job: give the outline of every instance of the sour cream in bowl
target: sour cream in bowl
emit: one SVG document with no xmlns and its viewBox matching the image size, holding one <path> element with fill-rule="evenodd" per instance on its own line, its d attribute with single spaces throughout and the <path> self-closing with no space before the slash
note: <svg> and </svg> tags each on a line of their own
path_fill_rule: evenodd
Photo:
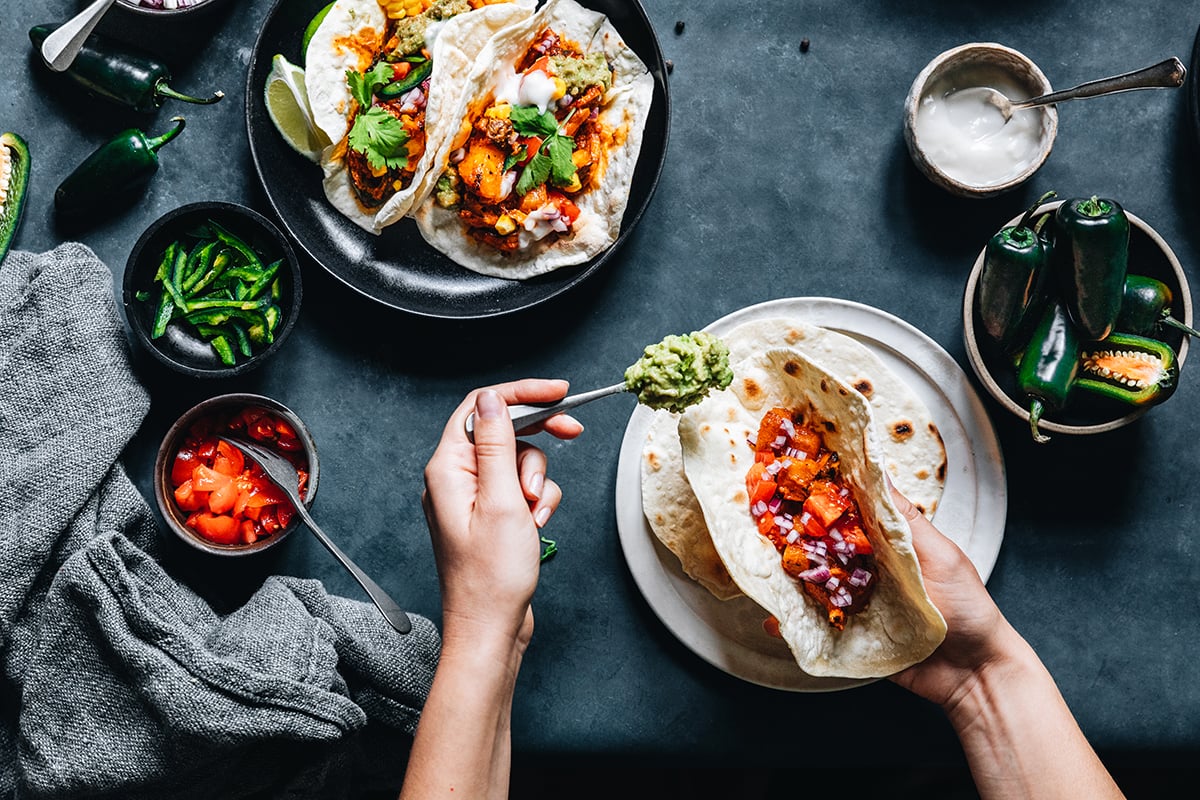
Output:
<svg viewBox="0 0 1200 800">
<path fill-rule="evenodd" d="M 934 183 L 955 194 L 968 197 L 989 197 L 1016 187 L 1033 175 L 1049 155 L 1057 131 L 1057 111 L 1051 107 L 1016 110 L 1006 123 L 998 110 L 985 101 L 981 87 L 996 89 L 1015 101 L 1051 91 L 1049 82 L 1033 62 L 1015 50 L 995 43 L 972 43 L 941 53 L 916 77 L 906 101 L 905 136 L 909 151 L 918 168 Z"/>
</svg>

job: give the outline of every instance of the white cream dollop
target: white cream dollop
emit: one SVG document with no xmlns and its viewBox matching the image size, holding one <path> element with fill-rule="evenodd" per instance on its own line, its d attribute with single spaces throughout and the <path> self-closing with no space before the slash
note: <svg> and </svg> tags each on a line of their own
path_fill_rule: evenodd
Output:
<svg viewBox="0 0 1200 800">
<path fill-rule="evenodd" d="M 539 69 L 526 74 L 510 73 L 500 76 L 495 93 L 495 103 L 508 103 L 514 106 L 536 106 L 540 113 L 544 113 L 551 102 L 555 93 L 554 79 Z"/>
</svg>

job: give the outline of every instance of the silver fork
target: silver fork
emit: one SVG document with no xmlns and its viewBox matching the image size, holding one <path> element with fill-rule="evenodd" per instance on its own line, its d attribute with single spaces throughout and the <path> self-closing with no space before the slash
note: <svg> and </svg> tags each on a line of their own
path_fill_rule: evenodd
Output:
<svg viewBox="0 0 1200 800">
<path fill-rule="evenodd" d="M 281 456 L 251 441 L 222 435 L 220 439 L 235 447 L 259 464 L 273 484 L 286 494 L 304 522 L 321 543 L 359 583 L 388 622 L 398 632 L 405 635 L 411 631 L 411 620 L 396 602 L 332 542 L 316 523 L 299 495 L 298 486 L 298 473 L 291 463 Z"/>
</svg>

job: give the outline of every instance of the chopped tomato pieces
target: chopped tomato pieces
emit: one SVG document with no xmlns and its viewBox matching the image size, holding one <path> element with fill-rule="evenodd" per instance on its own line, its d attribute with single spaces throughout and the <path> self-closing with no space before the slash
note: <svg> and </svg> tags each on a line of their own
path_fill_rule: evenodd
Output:
<svg viewBox="0 0 1200 800">
<path fill-rule="evenodd" d="M 231 516 L 225 515 L 217 515 L 206 512 L 200 512 L 196 518 L 194 527 L 204 537 L 219 544 L 232 544 L 238 542 L 239 522 Z"/>
<path fill-rule="evenodd" d="M 171 479 L 173 485 L 178 486 L 190 479 L 194 468 L 199 462 L 197 455 L 194 451 L 185 448 L 180 450 L 176 455 L 172 466 Z"/>
<path fill-rule="evenodd" d="M 195 492 L 192 481 L 188 479 L 178 486 L 175 490 L 174 494 L 175 500 L 180 509 L 189 512 L 201 510 L 207 506 L 207 494 L 202 492 L 199 493 Z"/>
<path fill-rule="evenodd" d="M 213 465 L 215 471 L 234 477 L 241 474 L 245 468 L 245 457 L 239 449 L 223 441 L 218 441 L 216 455 Z"/>
<path fill-rule="evenodd" d="M 823 482 L 813 484 L 810 495 L 804 502 L 804 510 L 817 517 L 827 529 L 852 505 L 849 496 L 842 496 L 836 486 Z"/>
<path fill-rule="evenodd" d="M 760 501 L 767 502 L 775 495 L 777 486 L 775 482 L 768 480 L 763 480 L 758 483 L 755 489 L 752 490 L 750 497 L 751 503 L 756 503 Z"/>
<path fill-rule="evenodd" d="M 234 479 L 227 474 L 223 474 L 203 464 L 199 464 L 194 468 L 192 479 L 195 490 L 211 492 L 227 485 L 232 485 Z"/>
<path fill-rule="evenodd" d="M 236 484 L 231 480 L 226 484 L 215 490 L 210 493 L 208 501 L 209 510 L 214 514 L 224 514 L 232 510 L 238 498 L 239 493 Z"/>
</svg>

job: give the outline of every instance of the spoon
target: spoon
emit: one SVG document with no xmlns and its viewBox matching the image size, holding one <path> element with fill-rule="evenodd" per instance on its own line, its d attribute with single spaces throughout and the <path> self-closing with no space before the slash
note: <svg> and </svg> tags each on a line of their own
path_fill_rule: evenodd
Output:
<svg viewBox="0 0 1200 800">
<path fill-rule="evenodd" d="M 1085 98 L 1147 88 L 1177 88 L 1183 84 L 1187 72 L 1179 58 L 1172 57 L 1162 62 L 1139 70 L 1089 82 L 1070 88 L 1015 102 L 997 90 L 990 87 L 973 87 L 956 91 L 954 94 L 972 93 L 980 96 L 983 101 L 995 107 L 1000 113 L 1007 124 L 1015 110 L 1057 103 L 1065 100 Z"/>
<path fill-rule="evenodd" d="M 622 392 L 627 390 L 627 385 L 623 382 L 611 386 L 568 396 L 551 404 L 525 404 L 509 405 L 508 410 L 514 429 L 518 432 L 560 414 L 597 399 Z M 475 422 L 475 416 L 472 412 L 468 417 L 465 424 L 468 440 L 473 441 Z"/>
<path fill-rule="evenodd" d="M 411 621 L 405 613 L 387 594 L 329 539 L 319 527 L 309 512 L 298 492 L 298 475 L 291 463 L 281 456 L 255 443 L 234 437 L 220 436 L 221 440 L 237 448 L 259 465 L 273 484 L 286 494 L 299 514 L 311 531 L 326 548 L 356 579 L 391 626 L 399 633 L 406 634 L 411 631 Z"/>
<path fill-rule="evenodd" d="M 50 34 L 42 44 L 41 55 L 52 71 L 61 72 L 65 71 L 70 67 L 84 42 L 115 0 L 96 0 L 92 4 Z"/>
</svg>

